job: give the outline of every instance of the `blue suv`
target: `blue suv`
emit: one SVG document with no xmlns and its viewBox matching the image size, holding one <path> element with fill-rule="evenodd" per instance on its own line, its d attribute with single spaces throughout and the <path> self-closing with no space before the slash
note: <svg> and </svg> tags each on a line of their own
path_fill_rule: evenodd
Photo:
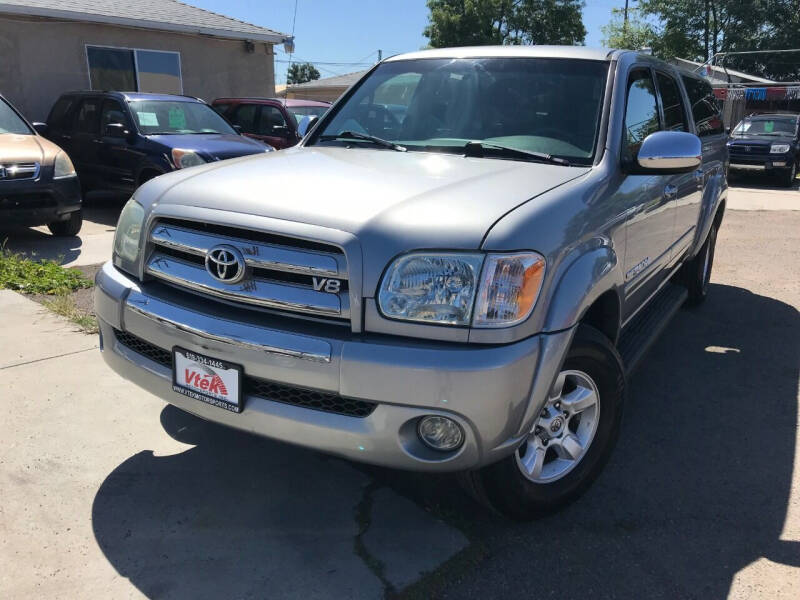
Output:
<svg viewBox="0 0 800 600">
<path fill-rule="evenodd" d="M 84 191 L 101 190 L 131 193 L 144 182 L 166 172 L 230 158 L 272 151 L 271 147 L 261 142 L 240 135 L 233 126 L 203 101 L 194 97 L 157 94 L 118 92 L 71 92 L 61 96 L 50 111 L 46 124 L 34 124 L 38 131 L 64 149 L 72 159 Z"/>
</svg>

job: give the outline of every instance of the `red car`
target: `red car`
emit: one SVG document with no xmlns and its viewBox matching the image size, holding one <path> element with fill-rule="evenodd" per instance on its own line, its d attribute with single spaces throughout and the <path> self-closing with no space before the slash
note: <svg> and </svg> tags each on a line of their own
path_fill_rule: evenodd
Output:
<svg viewBox="0 0 800 600">
<path fill-rule="evenodd" d="M 299 125 L 304 124 L 304 117 L 321 117 L 331 105 L 327 102 L 293 99 L 261 98 L 218 98 L 212 102 L 212 107 L 225 117 L 245 135 L 265 142 L 277 149 L 281 149 L 293 146 L 299 142 L 307 126 L 308 119 L 305 119 L 305 126 L 298 131 Z"/>
</svg>

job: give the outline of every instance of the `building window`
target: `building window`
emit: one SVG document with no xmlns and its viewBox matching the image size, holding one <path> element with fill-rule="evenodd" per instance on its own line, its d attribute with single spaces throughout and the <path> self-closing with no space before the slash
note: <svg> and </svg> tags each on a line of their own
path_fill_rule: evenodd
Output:
<svg viewBox="0 0 800 600">
<path fill-rule="evenodd" d="M 96 90 L 121 91 L 132 91 L 160 93 L 182 94 L 180 53 L 139 49 L 132 49 L 86 46 L 91 89 Z"/>
</svg>

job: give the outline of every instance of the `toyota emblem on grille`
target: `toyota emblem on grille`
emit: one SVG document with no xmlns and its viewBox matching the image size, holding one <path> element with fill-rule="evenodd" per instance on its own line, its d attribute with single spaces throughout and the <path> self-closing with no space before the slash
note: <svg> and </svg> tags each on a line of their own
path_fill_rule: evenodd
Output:
<svg viewBox="0 0 800 600">
<path fill-rule="evenodd" d="M 246 272 L 246 266 L 244 258 L 240 251 L 232 246 L 228 245 L 218 245 L 211 248 L 207 253 L 205 261 L 206 268 L 210 275 L 219 281 L 228 284 L 233 284 L 237 283 L 243 279 Z"/>
</svg>

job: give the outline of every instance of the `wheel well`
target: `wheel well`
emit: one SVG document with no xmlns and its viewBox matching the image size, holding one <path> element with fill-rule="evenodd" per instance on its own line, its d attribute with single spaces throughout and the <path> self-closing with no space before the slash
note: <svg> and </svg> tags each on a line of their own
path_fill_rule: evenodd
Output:
<svg viewBox="0 0 800 600">
<path fill-rule="evenodd" d="M 620 302 L 617 294 L 614 290 L 609 290 L 596 299 L 594 302 L 584 314 L 580 322 L 591 326 L 603 333 L 612 343 L 616 344 L 620 327 Z"/>
</svg>

